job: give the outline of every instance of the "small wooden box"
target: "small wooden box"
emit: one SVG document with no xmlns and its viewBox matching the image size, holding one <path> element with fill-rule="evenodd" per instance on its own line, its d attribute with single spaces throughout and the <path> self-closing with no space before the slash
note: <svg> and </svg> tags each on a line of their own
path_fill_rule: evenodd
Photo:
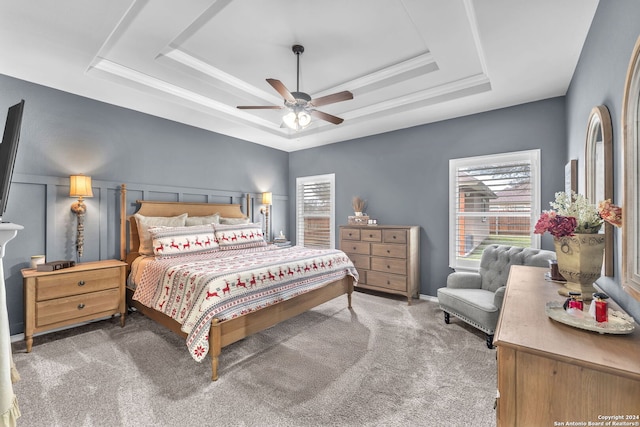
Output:
<svg viewBox="0 0 640 427">
<path fill-rule="evenodd" d="M 351 225 L 366 225 L 368 224 L 369 216 L 348 216 L 348 224 Z"/>
</svg>

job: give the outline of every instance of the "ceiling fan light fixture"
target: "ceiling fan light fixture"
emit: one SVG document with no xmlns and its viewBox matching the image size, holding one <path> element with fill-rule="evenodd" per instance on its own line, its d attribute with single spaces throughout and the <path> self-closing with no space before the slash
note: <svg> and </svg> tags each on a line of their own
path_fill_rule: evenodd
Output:
<svg viewBox="0 0 640 427">
<path fill-rule="evenodd" d="M 311 122 L 311 115 L 303 109 L 293 109 L 283 116 L 283 121 L 287 127 L 297 131 L 306 128 Z"/>
</svg>

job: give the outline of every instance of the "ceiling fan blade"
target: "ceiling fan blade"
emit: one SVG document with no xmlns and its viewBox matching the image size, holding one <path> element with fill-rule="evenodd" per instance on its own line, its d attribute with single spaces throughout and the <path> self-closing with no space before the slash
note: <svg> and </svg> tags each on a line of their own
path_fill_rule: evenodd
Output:
<svg viewBox="0 0 640 427">
<path fill-rule="evenodd" d="M 284 107 L 282 106 L 237 106 L 238 109 L 281 109 Z"/>
<path fill-rule="evenodd" d="M 296 103 L 296 100 L 291 93 L 284 85 L 283 83 L 276 79 L 271 79 L 269 78 L 265 80 L 287 101 L 291 103 Z"/>
<path fill-rule="evenodd" d="M 344 119 L 316 110 L 310 110 L 309 113 L 313 116 L 320 119 L 324 120 L 337 125 L 343 123 Z"/>
<path fill-rule="evenodd" d="M 353 95 L 349 90 L 340 92 L 328 95 L 318 98 L 312 99 L 309 103 L 315 107 L 317 107 L 329 104 L 353 99 Z"/>
</svg>

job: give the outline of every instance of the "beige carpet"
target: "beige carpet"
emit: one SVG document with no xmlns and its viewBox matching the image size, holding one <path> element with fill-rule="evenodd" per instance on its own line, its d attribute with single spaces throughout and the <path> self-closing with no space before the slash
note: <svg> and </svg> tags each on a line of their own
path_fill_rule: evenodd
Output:
<svg viewBox="0 0 640 427">
<path fill-rule="evenodd" d="M 118 320 L 106 320 L 66 331 L 35 337 L 32 353 L 26 354 L 23 343 L 14 343 L 14 358 L 22 379 L 15 387 L 22 413 L 18 426 L 394 426 L 495 426 L 494 402 L 496 390 L 495 351 L 486 347 L 483 335 L 452 317 L 452 323 L 446 326 L 436 303 L 420 300 L 409 306 L 401 299 L 356 292 L 353 298 L 353 311 L 346 309 L 346 296 L 338 298 L 302 315 L 225 348 L 220 359 L 220 380 L 211 383 L 209 360 L 201 364 L 191 360 L 182 339 L 137 313 L 130 315 L 124 328 L 120 328 Z"/>
</svg>

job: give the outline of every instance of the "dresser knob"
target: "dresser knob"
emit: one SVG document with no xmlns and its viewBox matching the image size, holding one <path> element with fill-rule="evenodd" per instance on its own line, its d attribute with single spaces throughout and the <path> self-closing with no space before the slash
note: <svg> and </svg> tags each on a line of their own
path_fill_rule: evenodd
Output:
<svg viewBox="0 0 640 427">
<path fill-rule="evenodd" d="M 77 308 L 80 310 L 84 308 L 85 306 L 85 304 L 81 303 L 79 304 L 78 304 Z"/>
<path fill-rule="evenodd" d="M 353 250 L 356 250 L 356 247 L 353 247 Z"/>
<path fill-rule="evenodd" d="M 389 254 L 390 254 L 390 250 L 385 251 Z"/>
<path fill-rule="evenodd" d="M 85 281 L 82 280 L 78 282 L 78 286 L 83 286 L 85 285 Z"/>
<path fill-rule="evenodd" d="M 388 279 L 387 281 L 387 285 L 390 285 L 390 281 Z"/>
<path fill-rule="evenodd" d="M 391 268 L 390 265 L 387 265 L 387 268 L 390 269 Z"/>
<path fill-rule="evenodd" d="M 371 234 L 368 236 L 371 238 L 373 238 L 373 235 Z"/>
<path fill-rule="evenodd" d="M 396 236 L 394 235 L 391 237 L 394 239 L 396 239 Z"/>
</svg>

